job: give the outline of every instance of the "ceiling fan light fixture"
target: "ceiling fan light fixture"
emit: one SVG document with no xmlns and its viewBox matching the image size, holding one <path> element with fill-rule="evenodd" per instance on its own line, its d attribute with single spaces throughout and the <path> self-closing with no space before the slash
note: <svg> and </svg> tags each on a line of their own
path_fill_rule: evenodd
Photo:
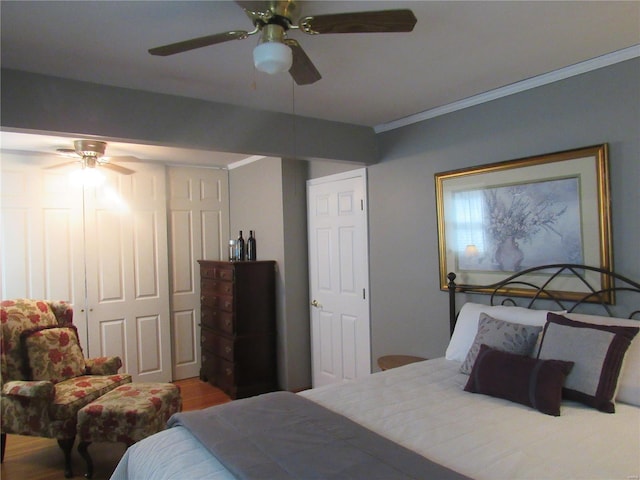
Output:
<svg viewBox="0 0 640 480">
<path fill-rule="evenodd" d="M 254 49 L 253 53 L 255 69 L 272 75 L 277 73 L 289 71 L 292 64 L 292 52 L 290 47 L 280 42 L 267 42 L 257 45 Z"/>
<path fill-rule="evenodd" d="M 70 172 L 69 177 L 70 183 L 75 186 L 82 187 L 99 187 L 105 180 L 105 175 L 96 168 L 86 167 Z"/>
<path fill-rule="evenodd" d="M 75 140 L 74 143 L 75 150 L 77 154 L 83 157 L 94 157 L 98 158 L 104 155 L 106 149 L 107 143 L 102 141 L 84 140 Z"/>
<path fill-rule="evenodd" d="M 325 34 L 379 33 L 396 32 L 411 32 L 418 20 L 410 9 L 397 9 L 317 15 L 300 18 L 298 6 L 302 4 L 302 0 L 293 0 L 245 1 L 235 0 L 237 4 L 243 9 L 255 27 L 253 31 L 234 30 L 195 38 L 149 49 L 151 55 L 168 56 L 233 40 L 242 39 L 260 33 L 262 43 L 253 49 L 254 65 L 257 70 L 271 74 L 288 71 L 295 82 L 299 85 L 309 85 L 323 78 L 301 46 L 294 38 L 287 38 L 287 33 L 291 28 L 312 35 Z"/>
</svg>

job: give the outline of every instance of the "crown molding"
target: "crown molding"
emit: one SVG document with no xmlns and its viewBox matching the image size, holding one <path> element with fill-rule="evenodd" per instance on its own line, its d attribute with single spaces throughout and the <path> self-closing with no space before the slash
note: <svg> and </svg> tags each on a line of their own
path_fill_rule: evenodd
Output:
<svg viewBox="0 0 640 480">
<path fill-rule="evenodd" d="M 232 170 L 234 169 L 260 160 L 266 158 L 265 156 L 255 155 L 229 164 L 227 167 L 228 170 Z"/>
<path fill-rule="evenodd" d="M 393 121 L 375 126 L 374 130 L 376 134 L 392 130 L 450 113 L 504 97 L 585 73 L 594 70 L 628 60 L 640 57 L 640 44 L 639 44 L 585 61 L 550 72 L 470 97 L 439 107 L 428 110 Z"/>
</svg>

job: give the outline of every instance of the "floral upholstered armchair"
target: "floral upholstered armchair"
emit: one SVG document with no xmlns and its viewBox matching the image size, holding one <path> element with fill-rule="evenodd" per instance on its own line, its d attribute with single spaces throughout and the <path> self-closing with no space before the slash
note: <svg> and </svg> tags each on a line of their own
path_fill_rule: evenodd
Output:
<svg viewBox="0 0 640 480">
<path fill-rule="evenodd" d="M 131 375 L 117 373 L 123 363 L 119 357 L 105 357 L 85 359 L 81 349 L 76 328 L 72 323 L 73 311 L 69 303 L 41 300 L 17 299 L 0 302 L 0 351 L 1 395 L 0 399 L 1 427 L 1 455 L 4 460 L 7 433 L 55 438 L 64 452 L 66 477 L 72 476 L 71 463 L 71 451 L 76 435 L 77 413 L 83 407 L 116 387 L 131 382 Z"/>
</svg>

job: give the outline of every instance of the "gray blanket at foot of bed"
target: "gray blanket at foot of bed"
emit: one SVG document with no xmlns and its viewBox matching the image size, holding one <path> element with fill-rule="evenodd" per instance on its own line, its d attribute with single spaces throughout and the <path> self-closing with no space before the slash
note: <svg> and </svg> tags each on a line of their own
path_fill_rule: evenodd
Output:
<svg viewBox="0 0 640 480">
<path fill-rule="evenodd" d="M 423 480 L 432 479 L 442 480 L 467 478 L 427 459 L 363 427 L 358 424 L 303 397 L 289 392 L 278 392 L 236 401 L 202 410 L 175 414 L 169 421 L 169 426 L 182 425 L 204 444 L 230 472 L 242 479 L 362 479 L 372 480 L 417 479 Z"/>
</svg>

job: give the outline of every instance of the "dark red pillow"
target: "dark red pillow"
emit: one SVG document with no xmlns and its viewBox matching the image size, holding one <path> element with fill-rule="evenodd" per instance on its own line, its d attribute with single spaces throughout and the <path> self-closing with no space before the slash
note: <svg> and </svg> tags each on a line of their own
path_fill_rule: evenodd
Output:
<svg viewBox="0 0 640 480">
<path fill-rule="evenodd" d="M 532 407 L 548 415 L 559 416 L 564 382 L 575 362 L 556 360 L 540 360 L 493 349 L 483 344 L 480 348 L 479 353 L 464 390 L 473 393 L 479 393 L 505 399 Z"/>
</svg>

